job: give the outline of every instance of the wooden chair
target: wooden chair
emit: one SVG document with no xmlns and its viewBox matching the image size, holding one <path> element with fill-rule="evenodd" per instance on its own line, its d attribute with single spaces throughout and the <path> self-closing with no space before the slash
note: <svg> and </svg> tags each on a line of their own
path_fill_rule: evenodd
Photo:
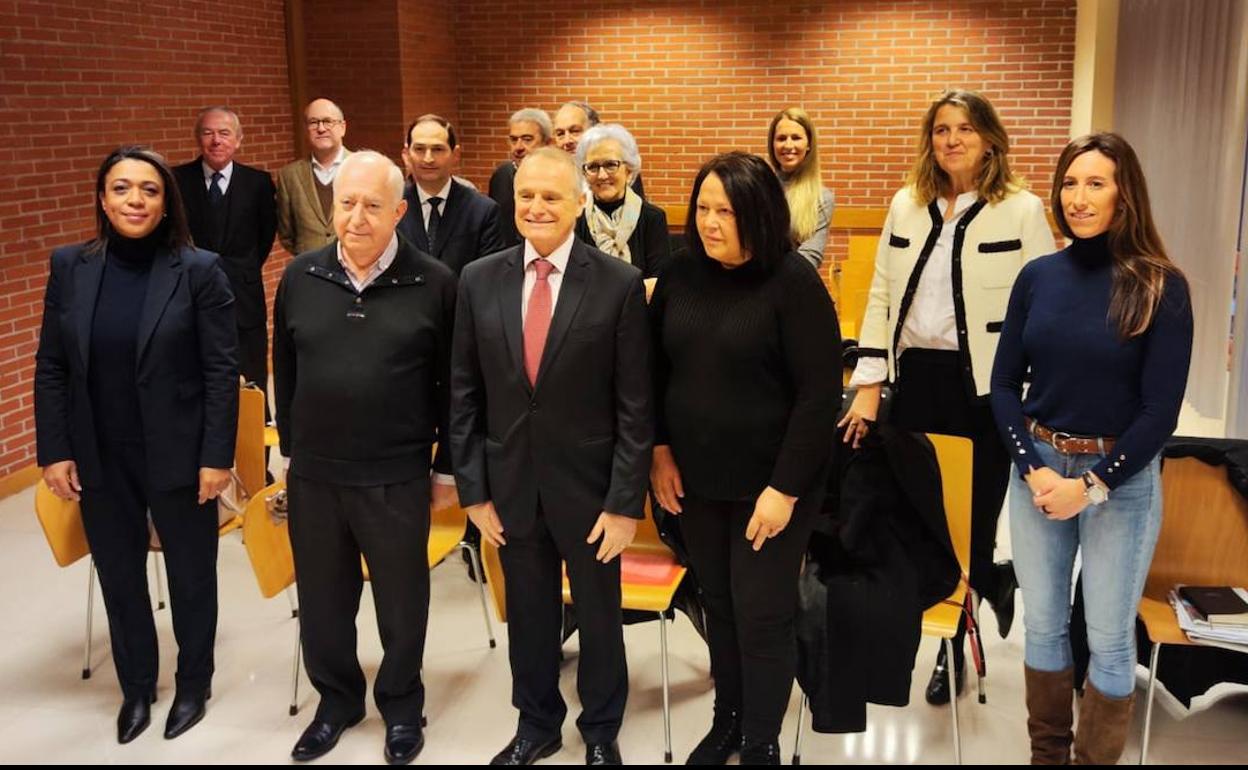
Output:
<svg viewBox="0 0 1248 770">
<path fill-rule="evenodd" d="M 1180 628 L 1167 594 L 1178 584 L 1248 586 L 1248 504 L 1228 481 L 1225 467 L 1211 466 L 1193 457 L 1165 458 L 1162 472 L 1163 514 L 1161 529 L 1138 612 L 1152 644 L 1140 763 L 1145 764 L 1147 757 L 1161 645 L 1193 645 Z"/>
<path fill-rule="evenodd" d="M 950 596 L 926 610 L 922 619 L 922 635 L 942 638 L 949 665 L 947 671 L 949 691 L 953 694 L 950 704 L 955 762 L 961 765 L 962 759 L 952 643 L 963 612 L 974 613 L 978 600 L 968 581 L 970 562 L 972 471 L 973 446 L 970 439 L 936 434 L 926 434 L 933 446 L 940 469 L 943 501 L 949 533 L 961 573 L 958 585 Z M 800 699 L 793 765 L 800 764 L 807 698 L 804 692 Z M 977 667 L 980 703 L 984 702 L 984 677 Z M 971 621 L 978 627 L 978 616 Z M 973 646 L 978 640 L 972 639 Z"/>
<path fill-rule="evenodd" d="M 644 518 L 639 521 L 634 541 L 621 556 L 621 609 L 655 613 L 659 622 L 665 739 L 665 762 L 672 763 L 669 664 L 666 613 L 671 607 L 674 596 L 687 571 L 658 535 L 647 495 Z M 484 565 L 495 607 L 502 622 L 506 622 L 506 589 L 497 547 L 483 540 L 482 552 Z M 572 604 L 571 591 L 565 568 L 563 578 L 562 593 L 564 604 Z"/>
</svg>

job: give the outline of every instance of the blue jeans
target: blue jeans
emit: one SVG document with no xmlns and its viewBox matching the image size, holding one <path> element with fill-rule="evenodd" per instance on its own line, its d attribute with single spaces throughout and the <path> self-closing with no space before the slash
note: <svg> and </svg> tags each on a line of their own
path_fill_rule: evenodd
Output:
<svg viewBox="0 0 1248 770">
<path fill-rule="evenodd" d="M 1009 500 L 1011 538 L 1016 573 L 1023 594 L 1026 666 L 1038 671 L 1060 671 L 1073 666 L 1069 637 L 1072 574 L 1076 551 L 1082 548 L 1082 577 L 1090 658 L 1088 679 L 1105 697 L 1122 698 L 1131 694 L 1135 686 L 1135 619 L 1160 527 L 1162 510 L 1159 456 L 1112 492 L 1106 504 L 1090 505 L 1070 520 L 1051 521 L 1033 505 L 1030 487 L 1014 472 L 1011 477 Z M 1045 464 L 1067 478 L 1076 478 L 1100 461 L 1100 454 L 1062 455 L 1049 445 L 1036 441 L 1037 451 Z"/>
</svg>

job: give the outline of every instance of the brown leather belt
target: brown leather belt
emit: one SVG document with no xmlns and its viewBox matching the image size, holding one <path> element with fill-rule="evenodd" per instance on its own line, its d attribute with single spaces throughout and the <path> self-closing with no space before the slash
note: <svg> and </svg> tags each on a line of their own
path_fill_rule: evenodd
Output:
<svg viewBox="0 0 1248 770">
<path fill-rule="evenodd" d="M 1060 453 L 1065 455 L 1088 454 L 1097 454 L 1108 455 L 1112 450 L 1116 440 L 1111 437 L 1093 437 L 1075 436 L 1059 431 L 1054 431 L 1040 424 L 1033 419 L 1027 418 L 1025 422 L 1028 429 L 1032 436 L 1051 446 Z"/>
</svg>

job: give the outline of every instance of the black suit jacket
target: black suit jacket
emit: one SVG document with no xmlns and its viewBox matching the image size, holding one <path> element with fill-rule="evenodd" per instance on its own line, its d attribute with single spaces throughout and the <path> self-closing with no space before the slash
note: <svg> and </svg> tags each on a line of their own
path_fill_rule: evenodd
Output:
<svg viewBox="0 0 1248 770">
<path fill-rule="evenodd" d="M 458 275 L 466 264 L 476 259 L 501 250 L 504 246 L 499 233 L 499 206 L 493 200 L 454 180 L 443 208 L 435 249 L 430 248 L 417 186 L 410 184 L 404 198 L 408 201 L 408 209 L 398 228 L 401 233 L 420 250 L 433 256 L 448 266 Z"/>
<path fill-rule="evenodd" d="M 452 403 L 450 437 L 461 504 L 470 506 L 492 500 L 506 530 L 523 532 L 533 523 L 539 499 L 548 522 L 588 534 L 601 511 L 642 518 L 653 444 L 653 417 L 650 394 L 650 354 L 642 276 L 637 269 L 575 240 L 558 296 L 535 387 L 530 386 L 523 362 L 522 288 L 524 246 L 517 246 L 468 265 L 461 276 L 454 334 L 451 382 Z"/>
<path fill-rule="evenodd" d="M 197 483 L 199 467 L 228 468 L 233 466 L 238 406 L 237 332 L 229 283 L 216 255 L 188 247 L 178 252 L 159 251 L 152 265 L 146 298 L 139 322 L 136 379 L 146 447 L 149 481 L 154 490 L 168 490 Z M 65 460 L 75 460 L 82 485 L 96 488 L 104 482 L 87 375 L 89 366 L 110 366 L 110 361 L 89 361 L 92 326 L 105 257 L 87 252 L 85 244 L 58 248 L 52 253 L 35 374 L 35 406 L 38 464 L 42 466 Z"/>
<path fill-rule="evenodd" d="M 195 245 L 221 255 L 221 265 L 228 277 L 236 299 L 235 310 L 239 329 L 248 329 L 265 326 L 267 321 L 262 268 L 270 253 L 276 230 L 275 187 L 268 172 L 235 162 L 226 195 L 223 227 L 220 234 L 216 231 L 203 174 L 202 157 L 174 169 Z"/>
</svg>

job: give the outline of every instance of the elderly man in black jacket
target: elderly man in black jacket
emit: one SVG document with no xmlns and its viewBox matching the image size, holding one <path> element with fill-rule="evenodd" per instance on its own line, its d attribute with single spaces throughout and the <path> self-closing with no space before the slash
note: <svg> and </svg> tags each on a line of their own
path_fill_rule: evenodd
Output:
<svg viewBox="0 0 1248 770">
<path fill-rule="evenodd" d="M 274 374 L 278 425 L 283 455 L 288 456 L 289 523 L 298 581 L 305 663 L 321 699 L 316 717 L 291 752 L 296 760 L 316 759 L 334 747 L 343 731 L 364 717 L 365 680 L 357 659 L 355 620 L 362 588 L 361 553 L 369 566 L 384 654 L 373 692 L 386 726 L 385 757 L 393 764 L 410 762 L 423 747 L 421 670 L 429 601 L 427 553 L 430 507 L 452 504 L 455 494 L 449 460 L 444 440 L 430 470 L 431 447 L 445 432 L 448 404 L 448 372 L 455 292 L 454 273 L 398 236 L 395 229 L 405 210 L 402 172 L 385 156 L 369 151 L 351 154 L 342 164 L 334 181 L 334 223 L 338 241 L 299 256 L 287 267 L 277 293 L 274 315 Z"/>
</svg>

